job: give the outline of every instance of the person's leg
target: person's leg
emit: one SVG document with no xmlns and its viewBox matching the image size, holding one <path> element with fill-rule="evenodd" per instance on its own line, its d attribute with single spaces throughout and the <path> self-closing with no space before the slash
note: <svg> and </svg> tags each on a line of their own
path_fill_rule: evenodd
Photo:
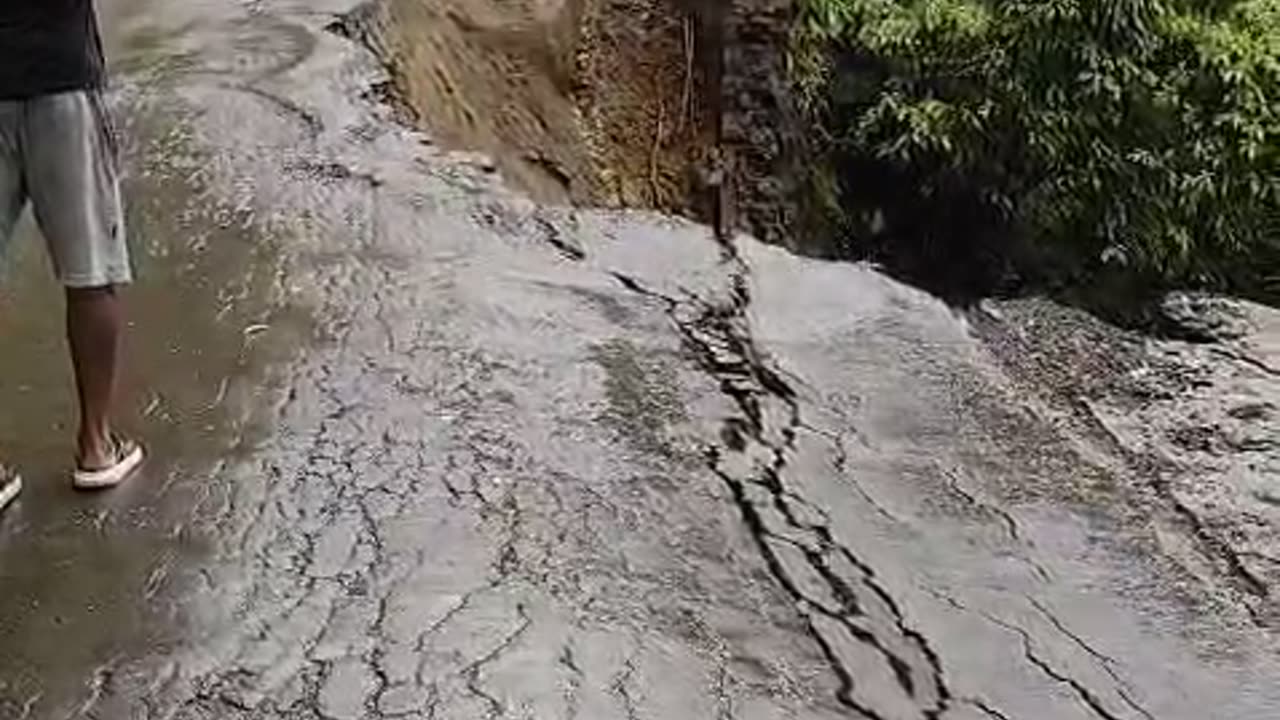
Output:
<svg viewBox="0 0 1280 720">
<path fill-rule="evenodd" d="M 111 419 L 118 376 L 118 362 L 122 325 L 122 316 L 119 299 L 112 285 L 99 288 L 71 288 L 67 290 L 67 332 L 72 358 L 81 414 L 77 443 L 79 468 L 86 470 L 99 470 L 109 467 L 116 462 Z"/>
<path fill-rule="evenodd" d="M 79 397 L 81 417 L 75 484 L 85 488 L 109 487 L 125 479 L 143 458 L 140 446 L 113 435 L 110 419 L 117 381 L 122 318 L 116 288 L 132 279 L 125 237 L 118 178 L 118 160 L 114 131 L 102 99 L 95 91 L 66 93 L 38 98 L 29 102 L 25 128 L 27 185 L 58 276 L 67 290 L 67 328 Z"/>
</svg>

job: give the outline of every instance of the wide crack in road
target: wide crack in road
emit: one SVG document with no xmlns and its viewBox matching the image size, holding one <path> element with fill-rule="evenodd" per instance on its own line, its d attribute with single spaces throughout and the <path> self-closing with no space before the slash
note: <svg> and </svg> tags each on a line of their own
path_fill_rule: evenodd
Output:
<svg viewBox="0 0 1280 720">
<path fill-rule="evenodd" d="M 6 314 L 3 400 L 25 409 L 3 417 L 4 439 L 38 482 L 0 526 L 0 718 L 926 718 L 1273 718 L 1280 703 L 1273 631 L 1258 621 L 1257 594 L 1240 591 L 1154 497 L 1137 524 L 1125 464 L 1024 401 L 963 323 L 940 303 L 862 268 L 800 259 L 742 237 L 720 245 L 703 226 L 655 215 L 544 208 L 505 190 L 485 159 L 447 154 L 398 124 L 373 96 L 386 76 L 367 51 L 328 29 L 351 3 L 260 1 L 116 5 L 120 107 L 132 119 L 131 192 L 144 281 L 133 293 L 136 424 L 155 446 L 156 461 L 134 486 L 98 499 L 73 497 L 61 478 L 67 405 L 51 288 L 41 283 L 34 251 L 13 271 Z"/>
</svg>

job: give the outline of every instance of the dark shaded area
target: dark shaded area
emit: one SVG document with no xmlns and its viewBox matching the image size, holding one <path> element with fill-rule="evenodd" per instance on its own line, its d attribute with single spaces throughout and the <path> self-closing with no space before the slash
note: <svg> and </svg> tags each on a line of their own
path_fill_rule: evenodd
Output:
<svg viewBox="0 0 1280 720">
<path fill-rule="evenodd" d="M 998 210 L 981 201 L 974 190 L 957 177 L 944 185 L 933 185 L 920 175 L 901 171 L 875 159 L 837 156 L 835 168 L 842 181 L 839 196 L 841 207 L 850 210 L 826 242 L 818 241 L 820 255 L 843 259 L 872 261 L 897 279 L 919 286 L 951 303 L 965 305 L 992 294 L 1008 294 L 1028 287 L 1030 278 L 1018 271 L 1018 250 Z"/>
</svg>

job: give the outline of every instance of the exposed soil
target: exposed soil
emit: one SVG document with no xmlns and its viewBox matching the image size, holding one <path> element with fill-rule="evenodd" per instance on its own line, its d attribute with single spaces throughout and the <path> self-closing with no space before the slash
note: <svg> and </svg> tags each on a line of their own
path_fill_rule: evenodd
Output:
<svg viewBox="0 0 1280 720">
<path fill-rule="evenodd" d="M 606 204 L 628 207 L 656 207 L 668 210 L 683 210 L 691 183 L 686 169 L 696 156 L 697 148 L 711 143 L 700 78 L 695 63 L 696 42 L 693 18 L 665 0 L 589 0 L 579 52 L 579 85 L 575 100 L 582 113 L 581 135 L 593 159 L 593 168 L 601 183 L 602 192 L 596 199 Z"/>
<path fill-rule="evenodd" d="M 488 154 L 509 182 L 541 201 L 671 207 L 682 195 L 679 173 L 693 124 L 681 116 L 682 86 L 686 72 L 684 22 L 661 0 L 385 0 L 346 20 L 392 69 L 395 95 L 417 125 L 445 147 Z"/>
<path fill-rule="evenodd" d="M 376 51 L 392 71 L 395 97 L 412 113 L 412 119 L 442 145 L 488 153 L 510 181 L 542 200 L 591 199 L 598 188 L 577 131 L 577 113 L 571 101 L 576 47 L 582 0 L 388 0 L 366 7 L 343 22 Z"/>
<path fill-rule="evenodd" d="M 790 202 L 797 193 L 788 164 L 802 158 L 790 113 L 783 60 L 790 0 L 504 0 L 380 0 L 338 26 L 378 51 L 394 77 L 393 95 L 418 126 L 447 148 L 485 152 L 508 181 L 539 200 L 618 207 L 644 207 L 684 213 L 720 225 L 747 225 L 765 240 L 784 241 L 797 216 Z M 741 221 L 729 197 L 740 196 Z"/>
</svg>

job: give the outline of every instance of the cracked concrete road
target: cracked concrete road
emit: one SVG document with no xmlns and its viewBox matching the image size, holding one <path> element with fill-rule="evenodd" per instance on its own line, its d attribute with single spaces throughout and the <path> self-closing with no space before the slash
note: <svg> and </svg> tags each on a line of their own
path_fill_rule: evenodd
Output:
<svg viewBox="0 0 1280 720">
<path fill-rule="evenodd" d="M 654 215 L 542 208 L 505 190 L 485 159 L 442 153 L 375 103 L 384 74 L 368 52 L 325 28 L 351 8 L 348 0 L 214 0 L 166 4 L 119 0 L 109 7 L 120 69 L 119 103 L 131 119 L 131 187 L 147 279 L 136 291 L 137 423 L 155 440 L 157 459 L 141 482 L 114 496 L 75 498 L 60 488 L 49 426 L 66 411 L 65 398 L 27 406 L 34 421 L 5 418 L 7 436 L 42 482 L 0 521 L 0 718 L 743 718 L 1263 720 L 1280 716 L 1280 666 L 1258 594 L 1243 587 L 1121 453 L 1065 426 L 1019 391 L 963 321 L 938 302 L 863 268 L 803 260 L 743 237 L 723 248 L 699 225 Z M 39 349 L 39 364 L 6 359 L 6 402 L 58 380 L 51 321 L 5 328 Z M 12 302 L 36 304 L 49 291 L 20 284 Z"/>
</svg>

